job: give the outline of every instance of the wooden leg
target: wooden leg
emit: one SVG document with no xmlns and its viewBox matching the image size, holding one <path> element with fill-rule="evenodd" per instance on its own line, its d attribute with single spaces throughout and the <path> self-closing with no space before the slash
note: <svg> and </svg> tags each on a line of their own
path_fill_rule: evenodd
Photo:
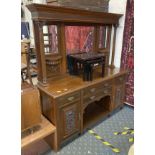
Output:
<svg viewBox="0 0 155 155">
<path fill-rule="evenodd" d="M 57 132 L 55 131 L 56 132 L 50 135 L 43 139 L 45 139 L 45 140 L 56 153 L 60 148 L 60 147 L 57 140 Z"/>
<path fill-rule="evenodd" d="M 59 149 L 57 138 L 57 132 L 55 132 L 54 135 L 54 140 L 53 138 L 54 142 L 54 148 L 53 149 L 57 152 Z"/>
</svg>

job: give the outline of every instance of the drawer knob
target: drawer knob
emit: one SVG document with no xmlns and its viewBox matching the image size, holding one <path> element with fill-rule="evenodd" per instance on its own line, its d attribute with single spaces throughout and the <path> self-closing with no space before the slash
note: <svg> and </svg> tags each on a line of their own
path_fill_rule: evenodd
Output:
<svg viewBox="0 0 155 155">
<path fill-rule="evenodd" d="M 119 80 L 122 81 L 123 79 L 123 77 L 120 77 Z"/>
<path fill-rule="evenodd" d="M 92 92 L 96 91 L 95 90 L 95 88 L 93 88 L 89 91 Z"/>
<path fill-rule="evenodd" d="M 90 98 L 92 101 L 95 97 L 96 96 L 91 96 Z"/>
<path fill-rule="evenodd" d="M 106 87 L 110 85 L 107 83 L 103 85 L 106 86 Z"/>
<path fill-rule="evenodd" d="M 68 100 L 70 101 L 74 100 L 74 99 L 73 95 L 72 97 L 69 97 Z"/>
<path fill-rule="evenodd" d="M 104 90 L 104 93 L 108 93 L 108 90 Z"/>
</svg>

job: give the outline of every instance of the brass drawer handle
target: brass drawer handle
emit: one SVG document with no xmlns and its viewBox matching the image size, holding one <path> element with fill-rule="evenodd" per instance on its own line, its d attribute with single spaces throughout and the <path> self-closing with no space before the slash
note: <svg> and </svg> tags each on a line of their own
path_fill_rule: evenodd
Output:
<svg viewBox="0 0 155 155">
<path fill-rule="evenodd" d="M 106 87 L 110 85 L 107 83 L 103 85 Z"/>
<path fill-rule="evenodd" d="M 108 90 L 104 90 L 105 95 L 107 92 L 108 94 Z"/>
<path fill-rule="evenodd" d="M 91 96 L 90 98 L 92 101 L 95 97 L 96 96 Z"/>
<path fill-rule="evenodd" d="M 95 90 L 95 88 L 90 89 L 90 92 L 94 92 Z"/>
<path fill-rule="evenodd" d="M 122 81 L 123 79 L 123 77 L 120 77 L 119 80 Z"/>
<path fill-rule="evenodd" d="M 74 100 L 74 99 L 73 95 L 72 97 L 69 97 L 68 100 L 70 101 Z"/>
</svg>

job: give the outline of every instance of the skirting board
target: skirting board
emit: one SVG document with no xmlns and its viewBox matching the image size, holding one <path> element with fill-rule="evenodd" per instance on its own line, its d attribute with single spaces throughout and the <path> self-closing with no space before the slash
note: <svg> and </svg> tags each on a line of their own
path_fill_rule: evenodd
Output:
<svg viewBox="0 0 155 155">
<path fill-rule="evenodd" d="M 126 105 L 134 107 L 135 106 L 129 103 L 125 102 L 124 102 Z"/>
</svg>

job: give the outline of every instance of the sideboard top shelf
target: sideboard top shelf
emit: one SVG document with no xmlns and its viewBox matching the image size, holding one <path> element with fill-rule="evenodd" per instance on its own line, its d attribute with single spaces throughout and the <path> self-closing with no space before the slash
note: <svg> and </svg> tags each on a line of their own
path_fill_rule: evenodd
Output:
<svg viewBox="0 0 155 155">
<path fill-rule="evenodd" d="M 42 4 L 38 4 L 34 3 L 26 6 L 29 9 L 32 14 L 32 19 L 35 21 L 45 21 L 43 22 L 51 21 L 56 22 L 73 23 L 94 24 L 118 24 L 119 20 L 119 19 L 122 15 L 123 14 L 118 14 L 102 12 L 93 11 L 80 9 L 74 8 L 70 8 L 59 6 L 50 5 Z"/>
</svg>

